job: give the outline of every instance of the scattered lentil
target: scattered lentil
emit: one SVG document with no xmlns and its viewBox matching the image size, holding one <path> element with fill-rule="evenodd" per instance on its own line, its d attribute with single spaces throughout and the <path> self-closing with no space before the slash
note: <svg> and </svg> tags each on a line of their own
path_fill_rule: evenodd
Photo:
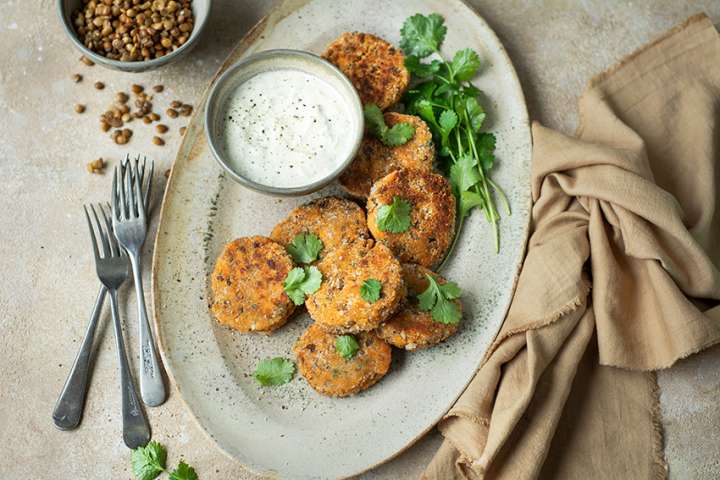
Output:
<svg viewBox="0 0 720 480">
<path fill-rule="evenodd" d="M 179 109 L 183 104 L 182 102 L 178 100 L 175 100 L 171 102 L 170 106 L 174 109 Z"/>
<path fill-rule="evenodd" d="M 180 115 L 185 116 L 187 116 L 186 117 L 191 115 L 193 110 L 193 106 L 189 105 L 186 104 L 181 106 L 179 111 Z"/>
<path fill-rule="evenodd" d="M 73 73 L 72 80 L 76 83 L 78 83 L 82 81 L 83 77 L 82 75 L 75 73 L 74 75 Z"/>
<path fill-rule="evenodd" d="M 151 112 L 149 115 L 150 119 L 153 121 L 158 121 L 160 120 L 160 116 L 156 113 L 155 112 Z"/>
<path fill-rule="evenodd" d="M 178 111 L 172 108 L 170 108 L 166 110 L 166 114 L 171 118 L 177 118 L 178 116 Z"/>
<path fill-rule="evenodd" d="M 97 81 L 96 83 L 95 81 L 94 87 L 99 90 L 101 90 L 105 88 L 105 84 L 103 82 Z"/>
<path fill-rule="evenodd" d="M 132 92 L 137 95 L 143 92 L 144 88 L 143 86 L 137 84 L 133 84 L 131 87 Z"/>
<path fill-rule="evenodd" d="M 129 100 L 129 96 L 124 92 L 117 92 L 115 96 L 115 100 L 117 103 L 124 104 Z"/>
<path fill-rule="evenodd" d="M 186 126 L 182 126 L 184 127 L 180 127 L 179 132 L 181 136 L 184 136 L 185 133 L 187 128 Z"/>
<path fill-rule="evenodd" d="M 95 65 L 94 61 L 93 61 L 84 55 L 82 55 L 79 60 L 84 64 L 87 66 L 93 66 Z"/>
<path fill-rule="evenodd" d="M 161 146 L 165 144 L 165 142 L 162 138 L 155 136 L 152 138 L 152 142 L 156 145 Z"/>
<path fill-rule="evenodd" d="M 74 108 L 75 112 L 79 114 L 84 113 L 86 109 L 85 105 L 80 104 L 76 104 Z"/>
<path fill-rule="evenodd" d="M 103 174 L 106 163 L 103 158 L 99 158 L 95 160 L 88 163 L 86 167 L 89 173 L 98 174 Z"/>
<path fill-rule="evenodd" d="M 167 132 L 168 131 L 168 127 L 166 125 L 162 124 L 158 124 L 155 128 L 156 130 L 159 134 L 163 134 Z"/>
<path fill-rule="evenodd" d="M 164 90 L 164 86 L 162 85 L 156 85 L 154 86 L 153 87 L 153 91 L 157 93 L 159 93 L 163 91 Z"/>
</svg>

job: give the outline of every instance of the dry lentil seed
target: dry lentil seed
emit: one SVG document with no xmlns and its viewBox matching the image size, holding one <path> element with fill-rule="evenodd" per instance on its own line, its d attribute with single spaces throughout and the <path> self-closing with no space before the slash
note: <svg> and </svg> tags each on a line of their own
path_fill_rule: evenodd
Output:
<svg viewBox="0 0 720 480">
<path fill-rule="evenodd" d="M 192 114 L 193 108 L 191 105 L 183 105 L 182 106 L 179 111 L 180 115 L 185 116 L 189 116 Z"/>
<path fill-rule="evenodd" d="M 124 92 L 117 92 L 115 97 L 115 101 L 118 103 L 124 104 L 129 100 L 129 96 Z"/>
<path fill-rule="evenodd" d="M 75 112 L 79 114 L 84 113 L 86 109 L 85 105 L 80 104 L 76 104 L 74 108 Z"/>
<path fill-rule="evenodd" d="M 94 66 L 95 64 L 93 61 L 84 55 L 83 54 L 80 58 L 80 61 L 87 66 Z"/>
<path fill-rule="evenodd" d="M 165 143 L 165 142 L 162 138 L 155 136 L 152 139 L 153 144 L 160 146 L 164 145 Z"/>
<path fill-rule="evenodd" d="M 96 83 L 95 81 L 94 87 L 99 90 L 101 90 L 105 88 L 105 84 L 103 82 L 97 81 Z"/>
<path fill-rule="evenodd" d="M 157 85 L 153 86 L 153 91 L 156 91 L 154 92 L 159 93 L 163 91 L 164 90 L 164 86 L 162 85 Z"/>
<path fill-rule="evenodd" d="M 111 128 L 110 124 L 106 121 L 101 119 L 100 126 L 101 131 L 106 132 Z"/>
<path fill-rule="evenodd" d="M 152 121 L 158 121 L 160 120 L 160 116 L 156 113 L 155 112 L 151 112 L 149 115 Z"/>
<path fill-rule="evenodd" d="M 181 136 L 185 136 L 184 135 L 186 131 L 187 127 L 183 126 L 184 127 L 180 127 L 179 132 Z"/>
<path fill-rule="evenodd" d="M 171 102 L 170 106 L 174 109 L 178 109 L 182 107 L 183 105 L 183 103 L 177 100 L 175 100 Z"/>
<path fill-rule="evenodd" d="M 131 121 L 132 119 L 131 115 L 127 113 L 126 113 L 122 115 L 121 120 L 126 123 Z"/>
<path fill-rule="evenodd" d="M 104 169 L 107 163 L 101 158 L 95 160 L 88 163 L 86 167 L 89 173 L 100 174 L 104 173 Z"/>
<path fill-rule="evenodd" d="M 144 89 L 144 87 L 140 85 L 136 84 L 133 84 L 131 87 L 132 92 L 136 94 L 136 95 L 142 93 Z"/>
<path fill-rule="evenodd" d="M 166 110 L 166 112 L 167 116 L 171 118 L 177 118 L 179 114 L 178 113 L 177 111 L 172 108 L 170 108 Z"/>
<path fill-rule="evenodd" d="M 81 82 L 83 78 L 82 75 L 75 73 L 77 74 L 73 74 L 72 79 L 75 83 L 77 83 Z"/>
<path fill-rule="evenodd" d="M 152 120 L 150 116 L 144 116 L 143 118 L 143 122 L 146 124 L 151 124 L 153 120 Z"/>
<path fill-rule="evenodd" d="M 155 128 L 156 130 L 159 134 L 163 134 L 167 132 L 168 131 L 168 127 L 166 125 L 162 124 L 158 124 Z"/>
</svg>

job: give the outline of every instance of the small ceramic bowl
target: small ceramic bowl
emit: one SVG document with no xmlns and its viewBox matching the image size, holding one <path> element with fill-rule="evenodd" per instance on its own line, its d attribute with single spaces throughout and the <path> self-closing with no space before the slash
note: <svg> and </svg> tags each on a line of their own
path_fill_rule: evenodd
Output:
<svg viewBox="0 0 720 480">
<path fill-rule="evenodd" d="M 309 52 L 284 49 L 264 51 L 250 56 L 229 67 L 216 81 L 212 88 L 207 101 L 205 115 L 205 130 L 209 146 L 216 160 L 231 178 L 244 186 L 260 192 L 278 196 L 296 196 L 311 193 L 320 189 L 332 182 L 346 169 L 355 156 L 362 140 L 364 128 L 364 122 L 362 104 L 356 90 L 346 76 L 332 64 Z M 353 143 L 346 158 L 340 159 L 337 166 L 318 180 L 305 185 L 289 187 L 277 187 L 258 183 L 240 174 L 231 167 L 223 148 L 223 114 L 229 95 L 240 85 L 260 73 L 281 69 L 298 70 L 317 77 L 325 81 L 341 95 L 347 103 L 352 120 L 352 129 L 346 133 Z"/>
<path fill-rule="evenodd" d="M 128 72 L 142 72 L 155 69 L 174 61 L 188 53 L 196 44 L 207 22 L 213 0 L 192 0 L 191 5 L 194 18 L 194 27 L 189 38 L 181 47 L 162 57 L 144 61 L 122 61 L 110 59 L 87 48 L 80 39 L 74 27 L 72 20 L 73 15 L 83 4 L 83 0 L 56 0 L 56 7 L 65 31 L 68 36 L 77 49 L 97 64 L 113 69 Z"/>
</svg>

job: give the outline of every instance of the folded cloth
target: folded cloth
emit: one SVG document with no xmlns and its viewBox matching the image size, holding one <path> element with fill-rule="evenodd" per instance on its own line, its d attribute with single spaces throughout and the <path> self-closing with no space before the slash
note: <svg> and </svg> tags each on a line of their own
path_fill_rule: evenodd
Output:
<svg viewBox="0 0 720 480">
<path fill-rule="evenodd" d="M 706 15 L 696 15 L 593 80 L 580 101 L 581 126 L 575 139 L 533 124 L 532 229 L 528 250 L 508 315 L 474 380 L 438 426 L 446 440 L 425 471 L 424 478 L 518 479 L 541 478 L 655 479 L 667 477 L 654 371 L 720 341 L 720 205 L 717 198 L 720 185 L 720 36 Z"/>
</svg>

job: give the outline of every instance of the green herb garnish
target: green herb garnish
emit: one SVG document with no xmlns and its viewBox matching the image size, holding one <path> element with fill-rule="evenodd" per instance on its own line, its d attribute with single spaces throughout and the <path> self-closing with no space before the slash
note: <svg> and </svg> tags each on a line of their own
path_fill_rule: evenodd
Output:
<svg viewBox="0 0 720 480">
<path fill-rule="evenodd" d="M 165 448 L 159 443 L 155 441 L 150 441 L 146 446 L 142 446 L 133 450 L 131 456 L 132 471 L 137 480 L 152 480 L 165 470 L 167 453 Z"/>
<path fill-rule="evenodd" d="M 368 130 L 384 144 L 393 147 L 402 145 L 408 142 L 414 136 L 415 128 L 412 124 L 405 122 L 399 122 L 389 128 L 385 122 L 384 115 L 378 106 L 374 104 L 369 104 L 364 107 L 364 115 Z"/>
<path fill-rule="evenodd" d="M 184 462 L 182 460 L 174 471 L 170 473 L 169 480 L 199 480 L 195 469 Z"/>
<path fill-rule="evenodd" d="M 295 366 L 293 362 L 281 357 L 277 357 L 270 359 L 265 359 L 259 362 L 253 375 L 259 383 L 264 386 L 275 386 L 287 383 L 291 380 L 295 370 Z"/>
<path fill-rule="evenodd" d="M 296 263 L 300 263 L 307 264 L 311 263 L 317 259 L 320 252 L 324 247 L 322 242 L 319 237 L 311 233 L 302 233 L 295 236 L 290 244 L 286 248 L 286 249 Z"/>
<path fill-rule="evenodd" d="M 292 301 L 297 305 L 303 305 L 306 295 L 316 292 L 320 287 L 322 279 L 322 273 L 314 266 L 309 267 L 297 267 L 291 270 L 287 275 L 283 285 L 285 291 Z"/>
<path fill-rule="evenodd" d="M 417 296 L 420 310 L 431 312 L 432 319 L 437 322 L 445 324 L 455 324 L 459 322 L 461 318 L 461 313 L 459 307 L 452 300 L 458 299 L 461 295 L 461 289 L 453 282 L 449 282 L 439 285 L 433 276 L 425 274 L 429 284 L 427 289 Z"/>
<path fill-rule="evenodd" d="M 406 200 L 398 196 L 394 196 L 391 205 L 382 205 L 377 209 L 376 224 L 379 230 L 384 232 L 397 233 L 405 232 L 409 229 L 411 222 L 410 214 L 411 210 L 411 204 Z"/>
<path fill-rule="evenodd" d="M 360 294 L 363 299 L 369 303 L 375 303 L 380 297 L 382 287 L 382 283 L 376 279 L 368 279 L 363 282 L 360 288 Z"/>
<path fill-rule="evenodd" d="M 341 335 L 336 338 L 335 344 L 338 354 L 346 360 L 350 359 L 356 354 L 360 347 L 358 343 L 355 338 L 351 335 Z"/>
<path fill-rule="evenodd" d="M 495 137 L 490 133 L 480 131 L 486 115 L 478 100 L 480 92 L 470 81 L 477 73 L 481 65 L 480 56 L 471 49 L 463 49 L 456 52 L 451 61 L 445 60 L 439 52 L 447 31 L 442 16 L 436 14 L 424 15 L 416 14 L 405 21 L 402 27 L 400 46 L 406 55 L 405 66 L 418 81 L 413 88 L 406 93 L 403 100 L 407 113 L 417 115 L 424 119 L 432 132 L 436 145 L 440 146 L 438 154 L 442 169 L 449 176 L 458 207 L 458 222 L 455 239 L 457 239 L 464 220 L 473 208 L 478 207 L 483 210 L 494 231 L 496 251 L 499 251 L 499 216 L 493 193 L 498 195 L 509 214 L 509 204 L 502 190 L 490 179 L 489 174 L 495 160 Z M 431 55 L 436 57 L 428 61 L 421 60 Z"/>
</svg>

